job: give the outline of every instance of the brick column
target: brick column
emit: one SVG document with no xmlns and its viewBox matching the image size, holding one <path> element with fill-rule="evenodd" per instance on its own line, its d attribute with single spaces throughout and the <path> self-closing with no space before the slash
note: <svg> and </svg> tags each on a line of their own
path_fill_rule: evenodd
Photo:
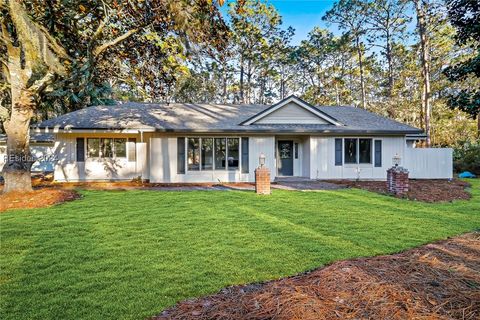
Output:
<svg viewBox="0 0 480 320">
<path fill-rule="evenodd" d="M 387 180 L 388 192 L 397 195 L 402 195 L 406 194 L 409 190 L 409 174 L 408 170 L 402 167 L 396 166 L 387 170 Z"/>
<path fill-rule="evenodd" d="M 267 195 L 271 194 L 270 177 L 270 171 L 268 168 L 264 167 L 258 167 L 255 171 L 255 192 L 258 194 Z"/>
</svg>

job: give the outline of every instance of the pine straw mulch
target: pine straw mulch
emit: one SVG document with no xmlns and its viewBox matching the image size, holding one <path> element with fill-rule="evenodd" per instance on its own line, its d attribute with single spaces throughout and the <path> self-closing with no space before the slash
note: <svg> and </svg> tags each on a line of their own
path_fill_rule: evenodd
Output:
<svg viewBox="0 0 480 320">
<path fill-rule="evenodd" d="M 430 244 L 398 254 L 392 255 L 341 261 L 305 274 L 261 284 L 229 287 L 214 295 L 182 302 L 151 319 L 197 319 L 290 319 L 466 319 L 480 319 L 480 233 L 472 233 Z"/>
<path fill-rule="evenodd" d="M 68 190 L 56 188 L 44 188 L 35 189 L 30 192 L 11 192 L 7 194 L 0 194 L 0 213 L 10 209 L 16 209 L 39 208 L 47 207 L 68 201 L 71 201 L 80 198 L 79 194 L 73 190 Z M 0 187 L 0 193 L 2 191 Z"/>
<path fill-rule="evenodd" d="M 65 202 L 74 200 L 80 198 L 80 195 L 74 190 L 69 190 L 51 185 L 52 178 L 48 176 L 39 175 L 32 177 L 32 181 L 33 191 L 29 192 L 11 192 L 7 194 L 2 194 L 3 189 L 3 185 L 0 185 L 0 213 L 12 209 L 42 208 Z"/>
<path fill-rule="evenodd" d="M 467 200 L 471 198 L 471 194 L 466 190 L 471 185 L 466 182 L 459 180 L 421 180 L 409 179 L 409 191 L 405 197 L 411 200 L 415 200 L 427 202 L 441 202 L 457 200 Z M 329 180 L 329 182 L 355 188 L 365 189 L 366 190 L 383 194 L 388 194 L 387 185 L 387 181 L 363 181 L 341 180 Z"/>
</svg>

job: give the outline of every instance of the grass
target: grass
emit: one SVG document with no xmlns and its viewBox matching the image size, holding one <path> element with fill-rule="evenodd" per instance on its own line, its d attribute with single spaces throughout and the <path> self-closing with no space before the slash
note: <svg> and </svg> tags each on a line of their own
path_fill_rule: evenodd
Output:
<svg viewBox="0 0 480 320">
<path fill-rule="evenodd" d="M 226 286 L 278 278 L 315 268 L 339 259 L 393 253 L 439 239 L 480 228 L 480 181 L 473 181 L 473 200 L 438 204 L 429 204 L 401 200 L 356 189 L 318 192 L 296 192 L 275 190 L 272 196 L 266 197 L 240 191 L 223 192 L 219 191 L 166 192 L 150 191 L 82 191 L 84 199 L 45 209 L 15 210 L 0 214 L 0 319 L 140 319 L 157 314 L 182 299 L 213 293 Z"/>
</svg>

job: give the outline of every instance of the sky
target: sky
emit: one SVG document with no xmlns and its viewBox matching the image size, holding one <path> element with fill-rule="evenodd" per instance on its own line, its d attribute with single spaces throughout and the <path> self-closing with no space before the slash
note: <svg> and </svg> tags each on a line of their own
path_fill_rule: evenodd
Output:
<svg viewBox="0 0 480 320">
<path fill-rule="evenodd" d="M 331 8 L 332 8 L 335 1 L 333 0 L 269 0 L 268 3 L 273 4 L 283 19 L 283 26 L 286 30 L 287 26 L 292 26 L 295 30 L 295 34 L 292 40 L 292 44 L 296 45 L 300 43 L 300 41 L 306 39 L 309 32 L 316 26 L 327 28 L 327 23 L 321 20 L 322 16 Z M 224 5 L 221 10 L 223 13 L 227 11 L 228 7 L 227 3 L 233 2 L 233 0 L 228 0 Z M 339 34 L 338 30 L 336 26 L 333 25 L 328 28 L 335 34 Z"/>
</svg>

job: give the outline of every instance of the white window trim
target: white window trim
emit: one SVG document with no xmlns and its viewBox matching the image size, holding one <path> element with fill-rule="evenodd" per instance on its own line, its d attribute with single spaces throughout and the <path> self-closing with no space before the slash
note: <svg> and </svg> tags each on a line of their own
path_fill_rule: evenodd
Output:
<svg viewBox="0 0 480 320">
<path fill-rule="evenodd" d="M 84 157 L 85 161 L 88 159 L 96 160 L 115 159 L 123 159 L 127 160 L 128 159 L 129 149 L 128 142 L 129 138 L 127 137 L 117 137 L 113 138 L 109 137 L 77 137 L 79 138 L 83 138 L 84 140 Z M 111 140 L 120 139 L 126 139 L 125 144 L 126 156 L 124 157 L 117 157 L 116 155 L 115 148 L 115 144 L 113 140 L 112 142 L 112 151 L 114 155 L 113 157 L 104 157 L 102 156 L 101 143 L 99 145 L 99 157 L 89 157 L 88 154 L 88 139 L 113 139 Z"/>
<path fill-rule="evenodd" d="M 374 147 L 375 149 L 374 142 L 376 140 L 382 140 L 380 139 L 376 139 L 372 137 L 345 137 L 343 138 L 342 139 L 342 160 L 343 166 L 348 167 L 355 167 L 359 166 L 368 167 L 374 166 L 374 154 L 375 156 Z M 345 154 L 345 139 L 355 139 L 357 140 L 356 147 L 356 162 L 348 162 L 350 163 L 345 162 L 346 157 Z M 360 163 L 360 144 L 359 140 L 362 139 L 367 139 L 371 140 L 370 157 L 370 162 L 366 163 Z"/>
<path fill-rule="evenodd" d="M 242 155 L 241 136 L 184 136 L 185 142 L 185 174 L 191 173 L 192 174 L 198 174 L 204 172 L 210 173 L 215 171 L 219 172 L 232 173 L 236 173 L 241 172 L 242 164 Z M 227 139 L 231 139 L 235 138 L 239 140 L 239 146 L 238 167 L 235 169 L 229 169 L 228 164 L 228 145 L 227 140 L 225 146 L 225 153 L 226 163 L 225 168 L 216 169 L 215 164 L 215 138 Z M 199 158 L 199 170 L 188 170 L 188 138 L 198 138 L 199 140 L 200 157 Z M 212 169 L 202 169 L 202 139 L 211 137 L 214 141 L 213 150 L 213 158 Z"/>
</svg>

